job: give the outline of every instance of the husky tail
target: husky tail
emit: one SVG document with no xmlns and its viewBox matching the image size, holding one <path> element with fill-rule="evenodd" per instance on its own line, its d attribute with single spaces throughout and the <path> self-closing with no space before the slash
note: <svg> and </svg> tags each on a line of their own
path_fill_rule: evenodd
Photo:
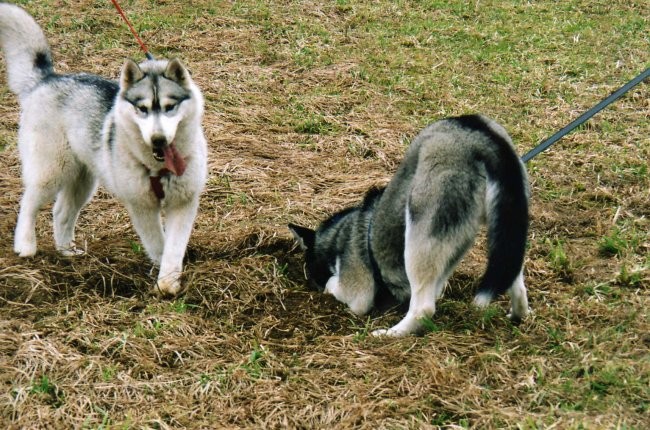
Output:
<svg viewBox="0 0 650 430">
<path fill-rule="evenodd" d="M 494 121 L 482 116 L 470 116 L 463 119 L 472 122 L 472 128 L 482 131 L 486 136 L 489 143 L 483 155 L 487 176 L 486 211 L 488 235 L 488 259 L 487 268 L 479 285 L 475 298 L 475 303 L 480 306 L 485 306 L 495 297 L 507 291 L 512 296 L 512 319 L 517 320 L 523 318 L 528 311 L 527 297 L 522 275 L 529 220 L 528 207 L 529 192 L 527 182 L 527 177 L 524 166 L 516 152 L 506 131 Z"/>
<path fill-rule="evenodd" d="M 48 76 L 54 73 L 50 47 L 41 28 L 29 14 L 20 7 L 5 3 L 0 3 L 0 41 L 7 65 L 8 85 L 12 92 L 20 96 L 31 89 Z"/>
</svg>

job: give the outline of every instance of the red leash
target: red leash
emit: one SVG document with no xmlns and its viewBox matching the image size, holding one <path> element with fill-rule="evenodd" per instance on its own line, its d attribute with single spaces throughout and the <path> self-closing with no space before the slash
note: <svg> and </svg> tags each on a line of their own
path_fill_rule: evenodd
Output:
<svg viewBox="0 0 650 430">
<path fill-rule="evenodd" d="M 145 55 L 149 60 L 153 60 L 155 58 L 149 52 L 146 46 L 142 41 L 138 35 L 136 31 L 128 19 L 120 6 L 116 0 L 111 0 L 117 11 L 125 22 L 129 28 L 132 34 L 140 46 Z"/>
</svg>

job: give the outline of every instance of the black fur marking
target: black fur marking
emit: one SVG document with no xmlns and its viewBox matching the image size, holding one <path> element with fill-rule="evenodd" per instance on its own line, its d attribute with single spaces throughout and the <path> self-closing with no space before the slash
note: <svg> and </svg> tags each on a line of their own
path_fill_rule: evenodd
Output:
<svg viewBox="0 0 650 430">
<path fill-rule="evenodd" d="M 136 81 L 133 85 L 134 86 L 144 80 L 149 78 L 152 93 L 151 106 L 151 111 L 156 113 L 160 112 L 160 103 L 158 93 L 158 74 L 148 72 L 144 72 L 143 76 L 140 80 Z M 138 98 L 128 99 L 127 100 L 136 107 L 143 98 L 139 97 Z"/>
<path fill-rule="evenodd" d="M 158 80 L 159 76 L 156 74 L 151 74 L 150 76 L 152 88 L 153 96 L 151 109 L 155 112 L 160 112 L 161 108 L 159 96 L 158 91 L 158 84 L 159 86 Z"/>
<path fill-rule="evenodd" d="M 116 126 L 114 121 L 111 121 L 108 132 L 107 141 L 109 149 L 112 153 L 112 151 L 114 147 L 115 134 Z"/>
<path fill-rule="evenodd" d="M 114 104 L 117 95 L 119 91 L 119 85 L 114 81 L 105 79 L 97 75 L 83 73 L 78 74 L 63 75 L 52 73 L 44 77 L 42 82 L 45 83 L 55 84 L 59 82 L 66 86 L 66 81 L 71 81 L 78 85 L 83 85 L 93 87 L 101 99 L 105 111 L 110 110 Z M 67 98 L 69 94 L 60 91 L 58 98 L 62 101 Z M 68 82 L 67 85 L 71 84 Z"/>
<path fill-rule="evenodd" d="M 134 97 L 132 98 L 125 98 L 125 100 L 137 108 L 142 100 L 146 99 L 142 97 Z"/>
<path fill-rule="evenodd" d="M 329 267 L 329 262 L 323 258 L 319 258 L 318 254 L 313 248 L 309 248 L 305 253 L 305 259 L 307 267 L 307 272 L 310 284 L 318 290 L 322 292 L 325 288 L 327 282 L 333 274 Z"/>
<path fill-rule="evenodd" d="M 433 237 L 444 238 L 460 226 L 466 219 L 467 214 L 476 211 L 474 199 L 458 197 L 461 196 L 473 196 L 477 187 L 478 173 L 475 178 L 469 179 L 466 175 L 459 178 L 454 177 L 446 178 L 440 186 L 436 210 L 431 214 L 427 208 L 421 208 L 409 200 L 409 215 L 412 221 L 417 221 L 423 216 L 431 216 L 430 233 Z"/>
<path fill-rule="evenodd" d="M 330 228 L 338 223 L 349 214 L 354 211 L 359 209 L 356 207 L 350 207 L 342 210 L 334 214 L 329 218 L 323 221 L 317 230 L 322 231 Z"/>
<path fill-rule="evenodd" d="M 470 213 L 471 202 L 466 199 L 450 198 L 444 198 L 443 196 L 444 207 L 439 208 L 433 215 L 431 225 L 431 234 L 443 238 L 459 227 L 464 220 L 465 214 Z M 413 212 L 411 215 L 414 220 L 415 218 Z"/>
<path fill-rule="evenodd" d="M 371 219 L 368 225 L 367 234 L 367 248 L 368 256 L 372 270 L 373 278 L 375 286 L 375 292 L 379 291 L 384 292 L 389 291 L 389 287 L 384 280 L 378 263 L 374 255 L 371 244 L 372 233 L 372 229 L 373 223 Z"/>
<path fill-rule="evenodd" d="M 33 62 L 35 68 L 39 69 L 46 74 L 50 74 L 53 73 L 53 63 L 49 53 L 40 51 L 35 54 L 34 59 L 34 64 Z"/>
<path fill-rule="evenodd" d="M 391 291 L 395 286 L 388 284 L 384 279 L 381 273 L 381 269 L 375 257 L 372 247 L 372 243 L 373 217 L 374 213 L 372 213 L 368 222 L 366 243 L 368 259 L 372 270 L 373 277 L 375 288 L 375 297 L 380 296 L 382 300 L 388 297 L 394 297 Z M 385 191 L 385 187 L 372 187 L 366 194 L 363 201 L 362 208 L 364 212 L 372 211 L 374 205 L 381 197 Z"/>
<path fill-rule="evenodd" d="M 489 256 L 487 269 L 479 287 L 479 291 L 489 290 L 495 295 L 501 294 L 507 290 L 517 276 L 523 264 L 528 228 L 528 202 L 524 185 L 523 173 L 518 169 L 507 169 L 499 168 L 492 172 L 488 171 L 488 175 L 496 178 L 501 185 L 501 189 L 496 199 L 494 212 L 488 228 L 488 252 Z M 518 163 L 518 160 L 505 160 L 509 157 L 514 159 L 517 155 L 502 148 L 500 152 L 500 160 L 506 164 Z"/>
<path fill-rule="evenodd" d="M 188 92 L 188 94 L 182 96 L 178 96 L 170 95 L 168 97 L 173 100 L 178 104 L 179 104 L 182 102 L 191 98 L 191 96 Z"/>
<path fill-rule="evenodd" d="M 118 94 L 119 88 L 117 82 L 105 79 L 99 76 L 94 75 L 90 74 L 80 74 L 76 75 L 68 75 L 77 82 L 86 85 L 92 86 L 101 93 L 103 98 L 107 100 L 113 101 Z"/>
<path fill-rule="evenodd" d="M 449 118 L 450 121 L 453 121 L 464 128 L 477 131 L 484 132 L 488 132 L 489 130 L 486 123 L 482 120 L 480 116 L 476 115 L 464 115 L 456 117 Z"/>
<path fill-rule="evenodd" d="M 377 200 L 382 196 L 385 190 L 385 187 L 372 187 L 365 194 L 363 202 L 361 206 L 362 211 L 367 211 L 375 202 Z"/>
</svg>

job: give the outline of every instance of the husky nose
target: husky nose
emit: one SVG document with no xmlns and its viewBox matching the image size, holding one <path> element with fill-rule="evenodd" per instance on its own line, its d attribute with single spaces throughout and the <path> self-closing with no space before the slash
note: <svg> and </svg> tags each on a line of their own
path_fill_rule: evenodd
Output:
<svg viewBox="0 0 650 430">
<path fill-rule="evenodd" d="M 164 136 L 160 135 L 153 135 L 151 139 L 152 146 L 157 149 L 161 149 L 165 147 L 167 144 L 167 140 Z"/>
</svg>

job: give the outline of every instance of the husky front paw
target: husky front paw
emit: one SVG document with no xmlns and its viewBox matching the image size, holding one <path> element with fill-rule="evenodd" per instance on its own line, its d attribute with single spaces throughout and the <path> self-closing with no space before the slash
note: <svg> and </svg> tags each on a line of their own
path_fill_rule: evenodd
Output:
<svg viewBox="0 0 650 430">
<path fill-rule="evenodd" d="M 383 336 L 388 337 L 402 337 L 406 335 L 406 333 L 403 333 L 392 328 L 390 329 L 378 329 L 371 332 L 371 335 L 375 337 L 379 337 Z"/>
<path fill-rule="evenodd" d="M 511 308 L 509 314 L 508 312 L 507 316 L 514 325 L 520 325 L 523 320 L 526 316 L 532 313 L 532 309 L 531 308 L 527 308 L 524 312 L 520 312 L 519 314 L 514 312 L 515 311 Z"/>
<path fill-rule="evenodd" d="M 77 256 L 85 254 L 85 250 L 77 247 L 76 243 L 73 241 L 74 242 L 70 242 L 67 246 L 63 246 L 57 247 L 57 251 L 63 256 L 70 257 Z"/>
<path fill-rule="evenodd" d="M 27 220 L 27 216 L 23 216 L 22 210 L 19 215 L 17 224 L 14 233 L 14 252 L 21 257 L 31 257 L 35 255 L 37 251 L 37 240 L 34 222 Z"/>
<path fill-rule="evenodd" d="M 35 255 L 37 250 L 36 244 L 32 244 L 15 244 L 14 248 L 14 252 L 20 256 L 18 257 L 31 257 Z"/>
<path fill-rule="evenodd" d="M 15 233 L 14 244 L 14 252 L 21 257 L 30 257 L 35 255 L 37 251 L 37 244 L 35 232 L 22 232 L 20 228 L 17 228 Z"/>
<path fill-rule="evenodd" d="M 173 274 L 175 275 L 168 275 L 163 277 L 159 277 L 153 290 L 153 293 L 162 297 L 174 297 L 182 292 L 182 286 L 179 275 Z"/>
</svg>

